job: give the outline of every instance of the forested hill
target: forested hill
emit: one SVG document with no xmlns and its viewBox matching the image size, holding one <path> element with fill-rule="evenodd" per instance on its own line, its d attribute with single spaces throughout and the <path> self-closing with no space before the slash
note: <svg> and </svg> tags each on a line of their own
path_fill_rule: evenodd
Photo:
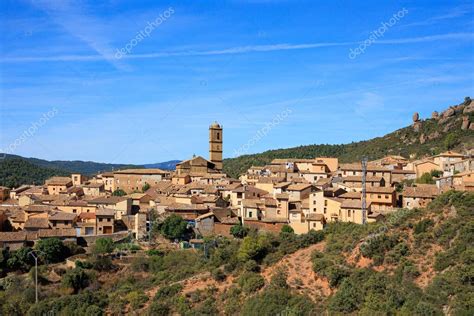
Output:
<svg viewBox="0 0 474 316">
<path fill-rule="evenodd" d="M 24 184 L 43 184 L 45 180 L 53 176 L 68 176 L 71 174 L 66 171 L 58 169 L 42 167 L 35 165 L 24 159 L 18 158 L 11 158 L 0 160 L 0 186 L 4 186 L 12 188 L 18 187 Z"/>
<path fill-rule="evenodd" d="M 374 138 L 370 140 L 337 145 L 309 145 L 283 149 L 270 150 L 258 154 L 244 155 L 239 157 L 224 160 L 224 171 L 231 176 L 236 177 L 243 173 L 251 166 L 262 166 L 277 158 L 314 158 L 320 156 L 338 157 L 341 162 L 350 162 L 359 161 L 364 155 L 371 159 L 377 159 L 390 154 L 408 157 L 420 157 L 437 154 L 447 149 L 457 150 L 461 151 L 474 148 L 474 102 L 467 96 L 464 102 L 456 106 L 452 106 L 442 113 L 434 112 L 432 118 L 418 121 L 412 125 L 398 130 L 382 137 Z"/>
</svg>

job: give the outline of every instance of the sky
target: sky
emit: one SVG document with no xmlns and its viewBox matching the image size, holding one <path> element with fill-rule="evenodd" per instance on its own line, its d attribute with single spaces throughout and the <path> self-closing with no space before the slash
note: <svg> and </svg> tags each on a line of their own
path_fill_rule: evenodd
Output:
<svg viewBox="0 0 474 316">
<path fill-rule="evenodd" d="M 0 8 L 0 152 L 52 160 L 82 160 L 102 162 L 140 164 L 190 158 L 194 154 L 208 158 L 208 126 L 216 120 L 224 127 L 224 158 L 276 149 L 312 144 L 341 144 L 378 137 L 410 124 L 415 111 L 425 118 L 452 105 L 461 103 L 465 96 L 473 96 L 474 80 L 474 7 L 472 1 L 267 1 L 263 0 L 203 1 L 160 1 L 114 0 L 105 1 L 1 0 Z"/>
</svg>

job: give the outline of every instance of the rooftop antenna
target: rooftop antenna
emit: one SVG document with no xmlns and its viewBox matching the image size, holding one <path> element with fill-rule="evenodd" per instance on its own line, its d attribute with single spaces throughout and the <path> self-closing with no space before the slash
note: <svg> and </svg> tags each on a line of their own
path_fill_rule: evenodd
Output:
<svg viewBox="0 0 474 316">
<path fill-rule="evenodd" d="M 367 157 L 363 157 L 362 160 L 362 224 L 366 224 L 367 211 L 366 198 L 366 183 L 367 165 L 368 161 Z"/>
</svg>

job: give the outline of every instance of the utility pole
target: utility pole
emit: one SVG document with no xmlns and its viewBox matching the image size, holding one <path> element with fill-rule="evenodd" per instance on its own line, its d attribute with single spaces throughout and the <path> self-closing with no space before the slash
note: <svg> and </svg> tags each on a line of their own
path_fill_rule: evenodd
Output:
<svg viewBox="0 0 474 316">
<path fill-rule="evenodd" d="M 362 223 L 366 225 L 367 219 L 366 221 L 367 214 L 366 195 L 366 183 L 367 165 L 368 161 L 367 157 L 363 157 L 362 160 Z"/>
<path fill-rule="evenodd" d="M 38 303 L 38 258 L 36 254 L 32 251 L 28 253 L 34 258 L 35 262 L 35 302 Z"/>
</svg>

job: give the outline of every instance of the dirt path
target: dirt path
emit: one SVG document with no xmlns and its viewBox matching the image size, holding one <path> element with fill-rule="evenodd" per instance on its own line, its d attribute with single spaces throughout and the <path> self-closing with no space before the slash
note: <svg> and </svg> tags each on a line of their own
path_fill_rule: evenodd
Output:
<svg viewBox="0 0 474 316">
<path fill-rule="evenodd" d="M 307 295 L 313 299 L 316 299 L 321 296 L 329 296 L 332 292 L 326 279 L 319 276 L 313 271 L 311 257 L 311 253 L 316 250 L 323 251 L 325 246 L 325 242 L 320 242 L 320 243 L 301 249 L 290 255 L 286 256 L 276 264 L 266 269 L 262 272 L 262 276 L 269 282 L 273 274 L 281 268 L 286 269 L 288 275 L 287 282 L 292 288 L 296 289 L 299 293 Z"/>
</svg>

